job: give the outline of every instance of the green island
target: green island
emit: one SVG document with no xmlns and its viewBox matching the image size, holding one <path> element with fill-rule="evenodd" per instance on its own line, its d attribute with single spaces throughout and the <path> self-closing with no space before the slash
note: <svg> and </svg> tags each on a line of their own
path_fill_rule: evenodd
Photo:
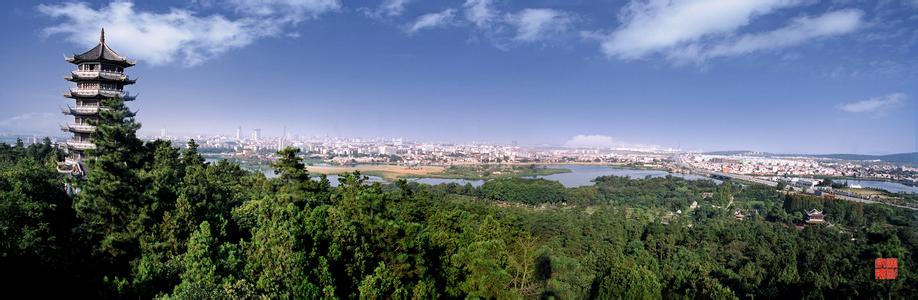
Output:
<svg viewBox="0 0 918 300">
<path fill-rule="evenodd" d="M 345 174 L 337 187 L 308 173 L 297 148 L 282 149 L 271 167 L 278 176 L 270 178 L 228 161 L 206 162 L 193 140 L 181 150 L 167 141 L 142 142 L 134 135 L 139 125 L 119 99 L 102 102 L 108 109 L 100 111 L 85 179 L 66 178 L 54 169 L 62 154 L 49 140 L 28 146 L 0 144 L 0 280 L 10 289 L 36 298 L 289 299 L 681 299 L 918 298 L 918 276 L 912 270 L 918 261 L 918 213 L 881 204 L 866 204 L 783 192 L 761 185 L 718 184 L 710 180 L 686 180 L 673 176 L 637 179 L 612 176 L 598 177 L 591 186 L 567 188 L 555 181 L 514 177 L 495 178 L 478 187 L 454 184 L 429 185 L 401 180 L 385 185 L 354 173 Z M 895 258 L 899 267 L 896 278 L 875 280 L 875 259 Z"/>
</svg>

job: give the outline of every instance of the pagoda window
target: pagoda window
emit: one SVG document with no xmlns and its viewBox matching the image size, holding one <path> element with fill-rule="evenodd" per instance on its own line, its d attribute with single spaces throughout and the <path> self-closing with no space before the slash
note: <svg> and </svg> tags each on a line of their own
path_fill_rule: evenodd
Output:
<svg viewBox="0 0 918 300">
<path fill-rule="evenodd" d="M 81 89 L 98 89 L 99 87 L 99 83 L 95 82 L 81 82 L 77 84 L 77 87 Z"/>
<path fill-rule="evenodd" d="M 117 66 L 107 64 L 103 64 L 105 65 L 102 65 L 102 71 L 113 72 L 120 72 Z"/>
<path fill-rule="evenodd" d="M 98 66 L 97 64 L 80 64 L 78 69 L 82 71 L 90 71 L 97 70 Z"/>
</svg>

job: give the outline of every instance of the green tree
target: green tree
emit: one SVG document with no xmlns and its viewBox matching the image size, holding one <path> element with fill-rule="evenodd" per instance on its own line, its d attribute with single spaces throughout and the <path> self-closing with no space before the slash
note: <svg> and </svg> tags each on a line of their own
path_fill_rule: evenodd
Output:
<svg viewBox="0 0 918 300">
<path fill-rule="evenodd" d="M 210 225 L 206 220 L 200 224 L 199 229 L 194 232 L 189 239 L 186 252 L 182 261 L 184 270 L 181 275 L 181 283 L 176 286 L 173 292 L 173 296 L 177 298 L 197 298 L 197 296 L 208 296 L 206 298 L 217 298 L 221 289 L 219 284 L 221 280 L 218 276 L 217 271 L 217 266 L 213 259 L 216 253 L 215 244 L 215 240 L 212 236 Z"/>
<path fill-rule="evenodd" d="M 97 126 L 91 136 L 96 148 L 88 151 L 88 175 L 85 181 L 79 182 L 80 192 L 75 200 L 74 206 L 83 223 L 79 228 L 99 253 L 103 253 L 121 274 L 126 273 L 127 261 L 136 256 L 138 252 L 137 238 L 142 232 L 149 216 L 143 213 L 151 201 L 144 192 L 148 182 L 139 175 L 145 154 L 143 150 L 143 142 L 136 137 L 136 131 L 141 125 L 134 120 L 134 113 L 129 110 L 120 98 L 104 99 L 98 119 L 91 122 Z"/>
</svg>

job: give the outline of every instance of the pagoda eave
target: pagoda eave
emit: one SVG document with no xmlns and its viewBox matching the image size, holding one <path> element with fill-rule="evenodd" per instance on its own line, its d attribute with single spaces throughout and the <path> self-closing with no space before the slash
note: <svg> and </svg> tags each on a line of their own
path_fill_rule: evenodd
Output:
<svg viewBox="0 0 918 300">
<path fill-rule="evenodd" d="M 94 132 L 96 128 L 96 127 L 91 125 L 77 124 L 61 124 L 60 129 L 65 132 L 80 133 L 84 133 L 89 134 Z"/>
<path fill-rule="evenodd" d="M 94 59 L 81 59 L 74 57 L 66 57 L 66 61 L 73 64 L 78 64 L 94 62 L 97 63 L 104 63 L 117 65 L 125 68 L 134 66 L 136 63 L 135 61 L 121 60 Z"/>
<path fill-rule="evenodd" d="M 76 76 L 73 75 L 69 76 L 65 76 L 64 79 L 68 81 L 75 82 L 83 82 L 87 81 L 98 82 L 104 82 L 119 83 L 123 85 L 128 85 L 136 83 L 136 80 L 125 77 L 120 79 L 116 78 L 108 78 L 104 76 L 87 77 L 83 76 Z"/>
<path fill-rule="evenodd" d="M 62 107 L 61 110 L 64 115 L 83 116 L 90 116 L 97 115 L 102 108 L 97 106 L 90 106 L 88 107 L 84 106 L 70 107 L 69 104 L 66 108 Z"/>
<path fill-rule="evenodd" d="M 127 101 L 132 101 L 137 96 L 128 94 L 122 91 L 100 90 L 77 91 L 71 90 L 71 91 L 62 93 L 65 98 L 80 99 L 100 99 L 121 98 Z"/>
</svg>

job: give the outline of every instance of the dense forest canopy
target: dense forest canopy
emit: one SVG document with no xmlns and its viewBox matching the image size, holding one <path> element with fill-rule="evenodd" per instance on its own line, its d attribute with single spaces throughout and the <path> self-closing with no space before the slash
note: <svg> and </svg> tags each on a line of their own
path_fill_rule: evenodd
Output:
<svg viewBox="0 0 918 300">
<path fill-rule="evenodd" d="M 910 272 L 918 242 L 918 217 L 914 211 L 787 194 L 766 187 L 670 177 L 637 179 L 600 176 L 591 187 L 566 188 L 554 181 L 515 178 L 492 180 L 481 186 L 446 184 L 433 186 L 401 181 L 391 184 L 369 183 L 358 173 L 342 176 L 333 188 L 325 177 L 309 175 L 296 148 L 279 151 L 273 167 L 277 176 L 270 179 L 227 162 L 205 163 L 193 140 L 181 150 L 165 141 L 142 142 L 133 134 L 139 126 L 117 98 L 105 103 L 111 109 L 102 115 L 92 139 L 97 145 L 86 179 L 72 180 L 55 172 L 53 163 L 61 157 L 49 140 L 30 146 L 0 144 L 0 276 L 8 290 L 38 297 L 135 298 L 364 298 L 368 299 L 493 298 L 855 298 L 918 297 L 918 278 Z M 896 280 L 878 281 L 873 278 L 875 257 L 898 258 L 899 272 Z M 830 224 L 804 226 L 806 209 L 823 209 Z"/>
</svg>

